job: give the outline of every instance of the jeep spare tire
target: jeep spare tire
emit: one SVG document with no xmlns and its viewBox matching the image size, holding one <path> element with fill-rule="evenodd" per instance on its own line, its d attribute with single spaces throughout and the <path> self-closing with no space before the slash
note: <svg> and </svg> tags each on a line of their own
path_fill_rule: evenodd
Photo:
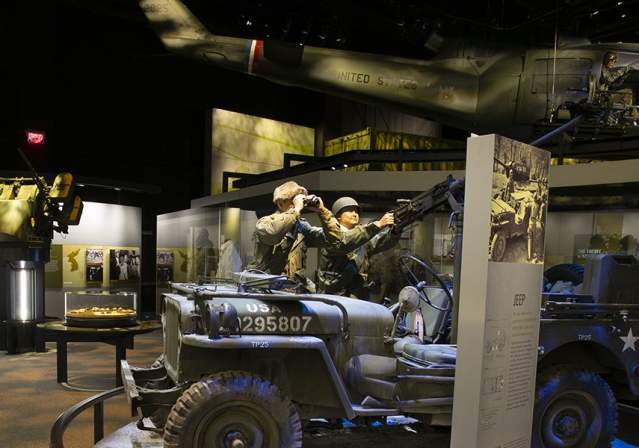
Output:
<svg viewBox="0 0 639 448">
<path fill-rule="evenodd" d="M 164 448 L 194 448 L 217 447 L 248 448 L 300 448 L 302 444 L 302 427 L 298 412 L 289 399 L 283 395 L 278 387 L 260 376 L 251 373 L 238 371 L 230 371 L 217 374 L 196 383 L 183 393 L 172 408 L 167 420 L 164 431 Z"/>
</svg>

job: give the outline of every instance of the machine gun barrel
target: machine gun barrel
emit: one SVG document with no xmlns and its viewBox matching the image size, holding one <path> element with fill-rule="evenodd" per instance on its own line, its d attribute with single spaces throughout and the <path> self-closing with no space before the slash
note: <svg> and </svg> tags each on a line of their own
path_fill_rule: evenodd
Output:
<svg viewBox="0 0 639 448">
<path fill-rule="evenodd" d="M 33 175 L 33 179 L 38 188 L 42 194 L 45 201 L 50 211 L 55 209 L 54 205 L 48 195 L 49 188 L 42 180 L 32 165 L 29 159 L 24 153 L 20 147 L 18 147 L 17 150 L 22 159 L 25 163 Z"/>
<path fill-rule="evenodd" d="M 464 185 L 464 180 L 455 180 L 452 176 L 448 176 L 447 180 L 435 185 L 431 189 L 419 194 L 419 195 L 396 208 L 390 211 L 394 216 L 395 221 L 392 232 L 398 234 L 402 232 L 404 228 L 431 212 L 441 205 L 448 202 L 450 194 L 451 196 L 463 191 Z"/>
</svg>

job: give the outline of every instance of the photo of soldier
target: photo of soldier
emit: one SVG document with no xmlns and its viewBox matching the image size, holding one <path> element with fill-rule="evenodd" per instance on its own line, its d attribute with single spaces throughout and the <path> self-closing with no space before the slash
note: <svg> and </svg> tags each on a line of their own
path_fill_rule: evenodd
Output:
<svg viewBox="0 0 639 448">
<path fill-rule="evenodd" d="M 545 230 L 544 225 L 548 202 L 548 179 L 549 153 L 512 140 L 500 138 L 495 149 L 491 206 L 491 231 L 489 243 L 490 261 L 522 263 L 543 264 L 544 258 L 544 240 Z"/>
<path fill-rule="evenodd" d="M 321 198 L 314 196 L 309 196 L 306 188 L 293 181 L 289 181 L 277 187 L 273 194 L 273 203 L 277 206 L 277 211 L 258 220 L 253 236 L 255 247 L 253 260 L 245 269 L 278 275 L 283 274 L 304 284 L 307 290 L 314 292 L 316 286 L 306 277 L 306 247 L 322 247 L 337 240 L 341 235 L 338 224 L 329 210 L 325 208 Z M 304 209 L 317 213 L 323 227 L 314 227 L 300 216 Z"/>
<path fill-rule="evenodd" d="M 139 254 L 136 254 L 136 250 L 124 249 L 110 249 L 110 280 L 117 281 L 136 280 L 140 278 L 140 263 Z"/>
<path fill-rule="evenodd" d="M 162 283 L 173 281 L 174 254 L 170 251 L 158 251 L 156 259 L 157 282 Z"/>
<path fill-rule="evenodd" d="M 140 255 L 136 255 L 134 250 L 130 257 L 129 268 L 129 280 L 138 280 L 140 277 L 140 267 L 141 259 Z"/>
<path fill-rule="evenodd" d="M 365 300 L 369 300 L 372 285 L 369 279 L 370 260 L 372 256 L 394 247 L 399 241 L 400 235 L 391 233 L 394 218 L 392 213 L 386 213 L 378 220 L 365 225 L 359 224 L 360 210 L 358 202 L 350 197 L 341 197 L 333 204 L 332 211 L 340 225 L 341 237 L 337 242 L 321 249 L 320 256 L 320 262 L 317 277 L 319 290 L 326 293 L 348 296 L 352 296 Z"/>
<path fill-rule="evenodd" d="M 86 249 L 86 282 L 97 282 L 101 283 L 103 280 L 103 249 Z"/>
</svg>

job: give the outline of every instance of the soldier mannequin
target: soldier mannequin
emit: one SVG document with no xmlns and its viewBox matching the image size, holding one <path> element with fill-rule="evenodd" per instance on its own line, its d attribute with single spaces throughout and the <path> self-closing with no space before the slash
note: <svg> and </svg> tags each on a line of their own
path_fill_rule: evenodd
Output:
<svg viewBox="0 0 639 448">
<path fill-rule="evenodd" d="M 624 77 L 626 77 L 630 70 L 630 66 L 619 67 L 615 67 L 619 56 L 614 52 L 609 52 L 604 55 L 604 59 L 599 83 L 599 91 L 605 91 L 614 90 L 622 82 Z"/>
<path fill-rule="evenodd" d="M 336 241 L 340 234 L 338 224 L 329 210 L 324 207 L 320 197 L 318 207 L 306 207 L 306 209 L 318 213 L 323 227 L 314 227 L 304 220 L 300 219 L 300 214 L 305 207 L 304 200 L 308 193 L 307 189 L 290 180 L 275 189 L 273 195 L 273 201 L 279 210 L 274 213 L 260 218 L 257 222 L 254 234 L 255 246 L 255 253 L 254 258 L 247 268 L 277 275 L 286 274 L 289 278 L 307 281 L 304 274 L 306 247 L 322 247 L 330 241 Z"/>
<path fill-rule="evenodd" d="M 324 247 L 321 251 L 318 275 L 319 288 L 322 292 L 347 296 L 353 295 L 360 299 L 369 300 L 370 286 L 368 279 L 369 258 L 373 255 L 391 248 L 399 241 L 399 235 L 395 235 L 388 231 L 394 223 L 394 217 L 392 213 L 386 213 L 378 221 L 365 225 L 359 225 L 359 204 L 352 198 L 344 197 L 337 200 L 333 206 L 332 210 L 340 225 L 342 237 L 337 243 Z"/>
</svg>

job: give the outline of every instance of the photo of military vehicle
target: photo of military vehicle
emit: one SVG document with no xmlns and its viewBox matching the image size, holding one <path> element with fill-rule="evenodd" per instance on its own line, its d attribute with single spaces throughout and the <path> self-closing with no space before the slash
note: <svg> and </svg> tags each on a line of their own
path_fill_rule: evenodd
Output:
<svg viewBox="0 0 639 448">
<path fill-rule="evenodd" d="M 491 260 L 496 261 L 502 261 L 506 252 L 508 241 L 512 238 L 524 236 L 527 234 L 528 223 L 525 217 L 519 218 L 517 215 L 518 211 L 509 203 L 498 197 L 494 197 L 491 202 L 491 225 L 490 250 Z"/>
</svg>

